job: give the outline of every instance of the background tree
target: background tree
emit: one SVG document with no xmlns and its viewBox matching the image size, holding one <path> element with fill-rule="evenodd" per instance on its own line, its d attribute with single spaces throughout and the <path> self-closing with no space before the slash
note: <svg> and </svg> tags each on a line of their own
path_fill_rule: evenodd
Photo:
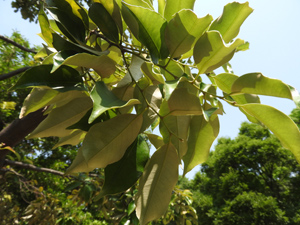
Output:
<svg viewBox="0 0 300 225">
<path fill-rule="evenodd" d="M 240 129 L 239 136 L 232 140 L 229 138 L 220 138 L 216 146 L 215 151 L 211 152 L 209 159 L 201 165 L 201 172 L 197 173 L 189 185 L 183 186 L 191 189 L 195 197 L 194 206 L 197 209 L 199 224 L 299 224 L 299 190 L 300 168 L 294 156 L 291 152 L 282 147 L 279 141 L 266 129 L 256 124 L 243 123 Z M 292 115 L 296 115 L 297 110 L 293 110 Z"/>
</svg>

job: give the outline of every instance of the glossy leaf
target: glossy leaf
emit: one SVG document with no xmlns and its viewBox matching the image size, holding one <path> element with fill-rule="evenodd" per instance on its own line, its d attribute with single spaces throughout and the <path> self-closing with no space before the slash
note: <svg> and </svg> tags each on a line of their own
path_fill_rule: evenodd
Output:
<svg viewBox="0 0 300 225">
<path fill-rule="evenodd" d="M 233 2 L 226 5 L 224 8 L 223 14 L 213 22 L 210 28 L 210 30 L 218 30 L 221 34 L 225 42 L 228 43 L 238 35 L 240 28 L 240 27 L 245 20 L 253 11 L 253 9 L 249 7 L 249 3 L 247 2 L 242 4 L 237 2 Z"/>
<path fill-rule="evenodd" d="M 143 225 L 147 224 L 147 222 L 160 218 L 166 211 L 168 207 L 171 197 L 172 191 L 178 179 L 178 165 L 179 161 L 175 147 L 171 144 L 166 144 L 156 151 L 151 158 L 147 164 L 144 172 L 141 178 L 140 178 L 138 191 L 136 195 L 136 210 L 137 216 L 140 220 L 140 224 Z"/>
<path fill-rule="evenodd" d="M 147 47 L 150 53 L 153 63 L 157 64 L 159 59 L 163 59 L 167 58 L 168 54 L 168 50 L 164 41 L 165 29 L 167 23 L 165 19 L 161 17 L 161 15 L 150 9 L 145 8 L 137 6 L 130 5 L 123 2 L 122 13 L 126 23 L 135 37 L 143 44 Z"/>
<path fill-rule="evenodd" d="M 189 10 L 182 10 L 174 15 L 174 17 L 169 22 L 166 28 L 166 35 L 165 33 L 166 44 L 169 50 L 170 54 L 172 58 L 179 57 L 183 54 L 189 51 L 193 45 L 196 41 L 208 27 L 212 20 L 212 16 L 208 15 L 204 17 L 199 19 L 195 13 Z"/>
<path fill-rule="evenodd" d="M 300 162 L 300 132 L 297 126 L 293 121 L 293 120 L 286 115 L 280 111 L 270 106 L 259 104 L 244 104 L 246 105 L 240 105 L 241 109 L 242 108 L 248 113 L 256 118 L 274 133 L 274 134 L 281 142 L 284 147 L 292 151 L 298 162 Z"/>
<path fill-rule="evenodd" d="M 219 132 L 219 121 L 217 116 L 214 116 L 208 121 L 205 120 L 204 116 L 194 116 L 191 121 L 190 129 L 189 133 L 190 135 L 188 141 L 188 148 L 187 152 L 183 158 L 184 164 L 184 175 L 190 171 L 197 165 L 204 162 L 207 158 L 209 154 L 210 149 L 214 141 L 217 137 Z"/>
<path fill-rule="evenodd" d="M 122 0 L 126 3 L 132 5 L 139 6 L 145 8 L 147 8 L 153 10 L 155 9 L 153 7 L 152 4 L 148 4 L 150 3 L 146 1 L 148 0 Z"/>
<path fill-rule="evenodd" d="M 84 157 L 88 164 L 89 168 L 105 168 L 109 164 L 119 161 L 123 156 L 126 150 L 133 142 L 136 138 L 138 134 L 142 124 L 142 115 L 124 114 L 115 117 L 107 121 L 95 124 L 94 126 L 90 128 L 83 142 L 82 148 Z"/>
<path fill-rule="evenodd" d="M 244 43 L 244 41 L 240 39 L 236 39 L 233 43 L 229 44 L 225 44 L 219 32 L 215 31 L 208 31 L 202 35 L 200 39 L 196 42 L 193 55 L 194 55 L 195 64 L 199 70 L 199 74 L 210 72 L 216 69 L 224 64 L 230 60 L 233 56 L 236 48 Z"/>
<path fill-rule="evenodd" d="M 89 123 L 91 123 L 104 112 L 110 109 L 120 108 L 125 107 L 129 105 L 137 104 L 141 103 L 136 99 L 131 99 L 127 101 L 124 101 L 116 97 L 107 87 L 104 82 L 100 81 L 95 84 L 95 85 L 91 93 L 91 98 L 93 102 L 93 110 L 91 114 L 89 119 Z"/>
<path fill-rule="evenodd" d="M 42 137 L 46 137 L 53 136 L 62 137 L 70 135 L 72 131 L 65 129 L 68 127 L 78 121 L 82 117 L 83 117 L 88 110 L 92 107 L 92 103 L 89 97 L 80 97 L 82 98 L 77 98 L 60 107 L 53 109 L 49 114 L 30 135 L 29 138 Z"/>
<path fill-rule="evenodd" d="M 150 150 L 144 138 L 140 134 L 137 139 L 129 146 L 124 155 L 119 161 L 109 165 L 105 169 L 105 182 L 99 195 L 102 196 L 109 194 L 115 194 L 120 192 L 125 191 L 135 184 L 139 178 L 142 174 L 145 165 L 149 158 L 149 154 Z"/>
<path fill-rule="evenodd" d="M 78 71 L 70 67 L 66 66 L 62 66 L 57 70 L 53 73 L 50 73 L 53 65 L 40 65 L 27 70 L 24 73 L 12 88 L 13 89 L 17 89 L 31 87 L 38 87 L 47 86 L 58 91 L 80 90 L 85 90 L 82 86 L 82 79 Z"/>
<path fill-rule="evenodd" d="M 103 4 L 99 3 L 94 3 L 89 9 L 89 15 L 90 17 L 100 29 L 103 34 L 112 41 L 116 43 L 120 42 L 119 41 L 119 30 L 117 25 L 111 14 L 106 9 Z"/>
<path fill-rule="evenodd" d="M 189 9 L 193 10 L 194 6 L 195 0 L 166 0 L 166 2 L 164 12 L 164 17 L 169 21 L 172 19 L 173 15 L 182 10 L 183 9 Z"/>
</svg>

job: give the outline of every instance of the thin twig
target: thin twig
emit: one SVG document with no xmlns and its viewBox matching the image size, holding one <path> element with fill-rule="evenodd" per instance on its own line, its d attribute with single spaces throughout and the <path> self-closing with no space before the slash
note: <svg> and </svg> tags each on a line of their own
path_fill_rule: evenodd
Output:
<svg viewBox="0 0 300 225">
<path fill-rule="evenodd" d="M 28 67 L 24 67 L 13 71 L 5 74 L 1 74 L 0 77 L 0 81 L 4 80 L 19 74 L 31 68 L 30 66 L 26 66 Z"/>
<path fill-rule="evenodd" d="M 30 49 L 23 46 L 8 38 L 2 35 L 0 35 L 0 39 L 2 39 L 2 40 L 15 46 L 24 51 L 36 54 L 37 53 L 34 49 Z"/>
</svg>

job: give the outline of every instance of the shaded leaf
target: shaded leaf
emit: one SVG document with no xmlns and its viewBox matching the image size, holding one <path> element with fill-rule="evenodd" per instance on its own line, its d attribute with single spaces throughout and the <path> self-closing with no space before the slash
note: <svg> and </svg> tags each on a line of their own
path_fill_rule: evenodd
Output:
<svg viewBox="0 0 300 225">
<path fill-rule="evenodd" d="M 157 149 L 164 145 L 164 143 L 163 138 L 155 134 L 147 132 L 144 133 L 147 135 L 147 136 L 152 145 Z"/>
<path fill-rule="evenodd" d="M 125 191 L 136 183 L 136 182 L 142 174 L 145 165 L 149 158 L 149 154 L 150 150 L 144 138 L 140 134 L 135 141 L 129 146 L 124 155 L 119 161 L 109 165 L 105 169 L 105 182 L 99 195 L 102 196 L 109 194 L 114 194 Z"/>
<path fill-rule="evenodd" d="M 188 141 L 188 148 L 187 152 L 183 158 L 184 164 L 184 175 L 193 169 L 193 168 L 201 163 L 205 162 L 209 154 L 210 149 L 219 132 L 219 121 L 217 116 L 212 116 L 209 121 L 205 120 L 204 116 L 194 116 L 191 121 L 189 134 L 190 134 Z"/>
<path fill-rule="evenodd" d="M 192 47 L 196 41 L 208 27 L 212 20 L 212 16 L 208 15 L 202 18 L 198 19 L 196 14 L 190 10 L 182 10 L 175 14 L 174 18 L 170 20 L 166 28 L 166 32 L 165 36 L 166 40 L 166 44 L 169 50 L 170 54 L 172 58 L 177 57 L 189 51 Z M 186 1 L 181 1 L 184 2 Z"/>
<path fill-rule="evenodd" d="M 55 145 L 52 149 L 54 149 L 60 146 L 67 145 L 73 145 L 73 146 L 77 145 L 84 139 L 86 132 L 84 132 L 80 130 L 75 130 L 77 131 L 73 131 L 70 135 L 60 138 L 60 139 Z"/>
<path fill-rule="evenodd" d="M 250 104 L 240 105 L 245 111 L 256 118 L 274 133 L 274 134 L 281 142 L 284 147 L 292 151 L 298 162 L 300 162 L 300 132 L 297 126 L 292 119 L 280 111 L 270 106 L 259 104 Z"/>
<path fill-rule="evenodd" d="M 140 179 L 138 191 L 136 195 L 136 210 L 137 216 L 140 220 L 141 225 L 147 224 L 147 222 L 160 218 L 166 211 L 168 207 L 171 197 L 172 191 L 178 179 L 178 165 L 179 161 L 175 147 L 170 143 L 163 146 L 155 152 L 147 164 L 144 173 Z"/>
<path fill-rule="evenodd" d="M 82 146 L 84 158 L 85 158 L 90 168 L 103 168 L 112 163 L 119 161 L 123 156 L 126 150 L 132 143 L 136 138 L 138 134 L 142 124 L 142 115 L 124 114 L 125 115 L 120 115 L 113 118 L 104 122 L 98 123 L 91 127 L 86 135 Z"/>
<path fill-rule="evenodd" d="M 83 147 L 79 148 L 76 156 L 69 168 L 67 169 L 65 173 L 66 175 L 69 174 L 81 172 L 89 172 L 93 170 L 92 168 L 89 168 L 87 163 L 83 155 L 82 148 Z"/>
<path fill-rule="evenodd" d="M 40 65 L 27 70 L 24 73 L 12 88 L 12 89 L 16 89 L 32 87 L 38 87 L 47 86 L 58 91 L 62 92 L 72 90 L 85 90 L 82 83 L 82 79 L 78 71 L 70 67 L 66 66 L 62 66 L 57 70 L 53 73 L 50 73 L 53 65 Z"/>
<path fill-rule="evenodd" d="M 195 63 L 199 70 L 199 74 L 210 72 L 216 69 L 224 64 L 230 60 L 233 56 L 236 48 L 244 43 L 244 41 L 240 39 L 236 39 L 233 43 L 229 44 L 225 44 L 219 32 L 217 31 L 208 31 L 202 35 L 195 45 L 194 52 L 193 52 Z"/>
</svg>

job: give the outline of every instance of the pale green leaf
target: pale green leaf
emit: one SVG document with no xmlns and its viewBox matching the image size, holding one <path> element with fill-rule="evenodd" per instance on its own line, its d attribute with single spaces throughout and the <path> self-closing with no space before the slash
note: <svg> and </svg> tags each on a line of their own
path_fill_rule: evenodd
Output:
<svg viewBox="0 0 300 225">
<path fill-rule="evenodd" d="M 92 107 L 92 100 L 88 97 L 83 97 L 81 98 L 77 98 L 60 107 L 53 109 L 49 114 L 46 119 L 42 121 L 34 131 L 30 134 L 29 138 L 54 136 L 61 137 L 68 136 L 73 131 L 65 129 L 75 123 L 82 117 L 83 117 L 88 110 Z"/>
<path fill-rule="evenodd" d="M 206 121 L 203 116 L 194 116 L 191 121 L 190 130 L 190 135 L 188 141 L 188 148 L 187 152 L 183 158 L 184 164 L 184 175 L 193 169 L 193 168 L 201 163 L 205 162 L 209 154 L 210 149 L 219 132 L 219 121 L 217 116 L 212 116 L 209 121 Z"/>
<path fill-rule="evenodd" d="M 174 14 L 182 10 L 183 9 L 188 9 L 193 10 L 194 6 L 195 0 L 166 0 L 166 2 L 164 12 L 164 17 L 169 21 L 171 20 Z"/>
<path fill-rule="evenodd" d="M 34 88 L 30 93 L 25 99 L 20 113 L 20 118 L 27 115 L 28 114 L 42 108 L 48 104 L 55 96 L 59 94 L 59 92 L 51 89 L 43 88 Z"/>
<path fill-rule="evenodd" d="M 139 6 L 144 8 L 148 8 L 149 9 L 154 10 L 153 6 L 146 1 L 144 0 L 123 0 L 123 2 L 127 3 L 134 6 Z"/>
<path fill-rule="evenodd" d="M 190 10 L 182 10 L 175 14 L 174 18 L 170 20 L 166 28 L 166 35 L 165 33 L 166 44 L 169 50 L 170 54 L 172 58 L 179 57 L 183 54 L 189 51 L 195 43 L 207 28 L 210 24 L 212 20 L 212 16 L 208 15 L 202 18 L 198 19 L 196 14 Z"/>
<path fill-rule="evenodd" d="M 40 35 L 50 48 L 52 45 L 53 39 L 51 30 L 49 21 L 46 14 L 43 9 L 44 8 L 41 8 L 38 15 L 38 19 L 41 30 L 41 35 Z"/>
<path fill-rule="evenodd" d="M 166 2 L 166 0 L 158 0 L 158 12 L 163 16 L 165 8 Z"/>
<path fill-rule="evenodd" d="M 269 78 L 264 76 L 260 73 L 249 73 L 251 74 L 246 74 L 242 76 L 235 80 L 236 81 L 232 84 L 231 91 L 233 93 L 243 93 L 254 94 L 272 96 L 276 97 L 287 98 L 293 100 L 293 97 L 290 89 L 288 85 L 282 82 L 281 80 Z"/>
<path fill-rule="evenodd" d="M 161 15 L 150 9 L 138 6 L 130 5 L 123 2 L 122 12 L 124 20 L 128 26 L 135 37 L 143 44 L 147 47 L 150 53 L 153 62 L 156 64 L 158 63 L 159 59 L 163 59 L 167 58 L 168 54 L 168 50 L 164 41 L 165 29 L 167 22 Z"/>
<path fill-rule="evenodd" d="M 109 165 L 105 169 L 105 181 L 101 191 L 99 195 L 102 196 L 109 194 L 114 194 L 125 191 L 134 185 L 142 174 L 144 167 L 147 162 L 149 158 L 149 154 L 150 150 L 148 145 L 144 138 L 140 134 L 135 141 L 129 146 L 124 155 L 119 161 Z"/>
<path fill-rule="evenodd" d="M 111 119 L 104 122 L 98 123 L 91 127 L 85 137 L 82 147 L 84 156 L 90 168 L 103 168 L 110 164 L 120 160 L 123 156 L 126 150 L 133 142 L 136 138 L 140 130 L 142 123 L 142 115 L 124 114 L 115 117 Z"/>
<path fill-rule="evenodd" d="M 156 85 L 157 84 L 161 84 L 159 83 L 163 84 L 165 81 L 162 75 L 158 73 L 156 73 L 153 69 L 153 64 L 149 62 L 144 62 L 141 67 L 141 69 L 145 76 L 149 78 L 151 80 L 152 84 Z"/>
<path fill-rule="evenodd" d="M 149 139 L 149 140 L 153 146 L 157 149 L 164 145 L 164 143 L 163 138 L 155 134 L 147 132 L 145 132 L 145 133 Z"/>
<path fill-rule="evenodd" d="M 92 168 L 89 168 L 87 163 L 83 155 L 82 148 L 79 148 L 76 156 L 69 168 L 67 169 L 65 173 L 66 175 L 69 174 L 83 172 L 89 172 L 93 170 Z"/>
<path fill-rule="evenodd" d="M 91 93 L 91 98 L 93 102 L 93 110 L 91 114 L 89 119 L 89 123 L 91 123 L 104 112 L 110 109 L 120 108 L 125 107 L 129 105 L 138 104 L 140 103 L 140 101 L 136 99 L 131 99 L 127 101 L 124 101 L 116 97 L 107 87 L 104 82 L 100 81 L 95 84 L 95 85 Z"/>
<path fill-rule="evenodd" d="M 69 135 L 65 137 L 60 138 L 60 139 L 55 145 L 52 149 L 54 149 L 60 146 L 67 145 L 73 145 L 73 146 L 77 145 L 84 139 L 86 132 L 84 132 L 81 130 L 75 130 Z"/>
<path fill-rule="evenodd" d="M 171 199 L 172 191 L 178 179 L 178 165 L 179 161 L 175 147 L 170 143 L 163 146 L 154 153 L 150 160 L 146 165 L 144 173 L 140 179 L 138 191 L 136 195 L 136 210 L 137 216 L 140 220 L 141 225 L 145 225 L 150 221 L 157 219 L 164 215 L 164 214 L 168 208 L 169 203 Z"/>
<path fill-rule="evenodd" d="M 249 3 L 247 2 L 242 4 L 237 2 L 233 2 L 226 5 L 224 8 L 223 14 L 213 22 L 210 28 L 210 30 L 218 30 L 221 34 L 225 42 L 228 43 L 238 35 L 240 28 L 240 27 L 245 20 L 253 11 L 253 9 L 249 7 Z"/>
<path fill-rule="evenodd" d="M 281 142 L 284 147 L 292 151 L 298 162 L 300 162 L 300 132 L 297 126 L 292 119 L 280 111 L 270 106 L 259 104 L 244 104 L 246 105 L 240 105 L 241 109 L 242 108 L 248 113 L 256 118 L 274 133 L 274 134 Z"/>
<path fill-rule="evenodd" d="M 220 67 L 231 59 L 233 56 L 236 48 L 244 43 L 244 41 L 240 39 L 236 39 L 233 43 L 227 44 L 224 42 L 219 32 L 217 31 L 209 31 L 204 33 L 196 43 L 193 54 L 195 62 L 199 70 L 199 74 L 210 72 Z"/>
</svg>

